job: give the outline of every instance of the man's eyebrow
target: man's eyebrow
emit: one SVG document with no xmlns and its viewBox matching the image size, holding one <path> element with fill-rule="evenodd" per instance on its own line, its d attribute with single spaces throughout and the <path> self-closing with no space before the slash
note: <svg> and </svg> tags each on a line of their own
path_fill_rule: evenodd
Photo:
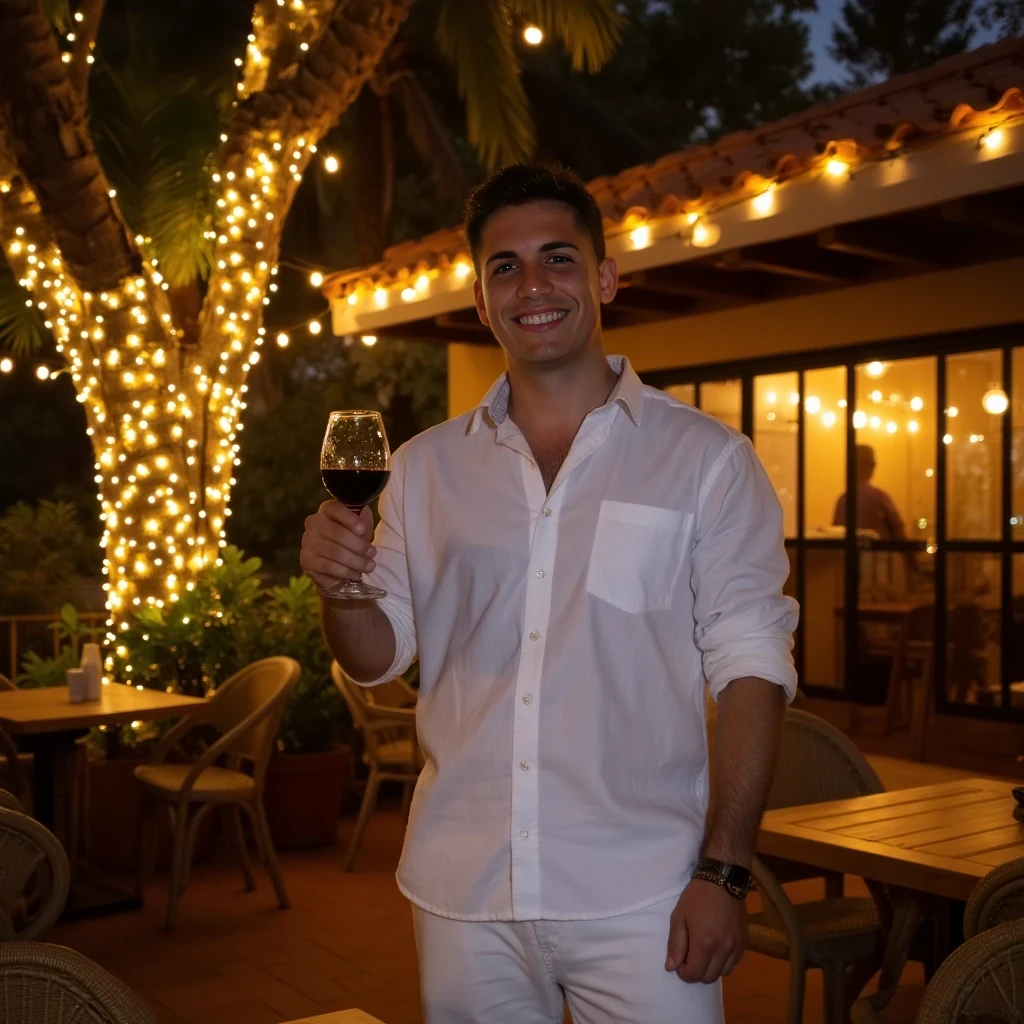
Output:
<svg viewBox="0 0 1024 1024">
<path fill-rule="evenodd" d="M 579 247 L 573 243 L 566 241 L 553 241 L 542 244 L 537 251 L 542 253 L 561 249 L 571 249 L 579 251 Z M 514 251 L 510 250 L 504 250 L 492 254 L 486 261 L 486 265 L 496 261 L 500 261 L 518 258 L 518 254 Z"/>
</svg>

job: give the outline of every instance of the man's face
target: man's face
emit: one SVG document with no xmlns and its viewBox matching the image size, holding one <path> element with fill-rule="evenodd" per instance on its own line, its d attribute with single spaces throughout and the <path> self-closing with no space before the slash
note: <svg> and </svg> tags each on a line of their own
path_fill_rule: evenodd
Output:
<svg viewBox="0 0 1024 1024">
<path fill-rule="evenodd" d="M 589 236 L 580 230 L 573 210 L 560 202 L 544 200 L 500 209 L 486 221 L 481 237 L 479 278 L 474 287 L 480 321 L 489 326 L 511 361 L 545 366 L 569 361 L 593 345 L 600 349 L 600 305 L 614 299 L 618 278 L 616 264 L 609 257 L 599 263 Z"/>
</svg>

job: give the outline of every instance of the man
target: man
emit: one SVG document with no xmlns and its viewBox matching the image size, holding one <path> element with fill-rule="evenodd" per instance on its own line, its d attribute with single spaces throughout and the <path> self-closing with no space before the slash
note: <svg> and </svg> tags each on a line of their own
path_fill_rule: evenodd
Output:
<svg viewBox="0 0 1024 1024">
<path fill-rule="evenodd" d="M 859 443 L 855 448 L 855 469 L 857 481 L 856 506 L 857 528 L 875 531 L 881 540 L 907 540 L 906 533 L 902 519 L 890 495 L 870 482 L 876 469 L 876 462 L 873 447 Z M 838 498 L 832 525 L 844 527 L 848 525 L 847 504 L 847 495 L 843 494 Z"/>
<path fill-rule="evenodd" d="M 364 572 L 389 595 L 373 606 L 323 602 L 323 629 L 330 648 L 349 674 L 369 686 L 403 671 L 419 653 L 421 692 L 416 720 L 425 763 L 414 800 L 397 882 L 413 902 L 425 1018 L 432 1024 L 537 1024 L 562 1021 L 563 993 L 577 1024 L 719 1024 L 722 1020 L 720 979 L 741 957 L 747 928 L 743 901 L 758 823 L 769 788 L 784 706 L 797 685 L 790 654 L 797 607 L 780 593 L 787 574 L 779 505 L 747 439 L 641 382 L 625 360 L 603 354 L 599 311 L 617 292 L 617 265 L 606 256 L 600 211 L 582 183 L 566 172 L 519 164 L 500 171 L 470 196 L 466 229 L 478 277 L 475 290 L 478 313 L 505 351 L 507 371 L 474 411 L 425 432 L 398 451 L 373 542 L 371 517 L 327 501 L 307 522 L 301 565 L 321 589 Z M 709 814 L 705 679 L 717 701 L 716 796 Z"/>
</svg>

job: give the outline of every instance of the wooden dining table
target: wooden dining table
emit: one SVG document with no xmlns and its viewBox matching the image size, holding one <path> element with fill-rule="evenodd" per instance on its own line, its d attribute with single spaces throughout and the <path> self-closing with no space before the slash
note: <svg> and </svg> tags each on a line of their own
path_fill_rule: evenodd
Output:
<svg viewBox="0 0 1024 1024">
<path fill-rule="evenodd" d="M 33 809 L 35 817 L 50 829 L 54 828 L 54 781 L 59 768 L 74 751 L 76 741 L 93 728 L 142 721 L 176 718 L 191 714 L 206 703 L 203 699 L 117 683 L 102 685 L 100 700 L 71 704 L 67 686 L 0 691 L 0 726 L 17 738 L 18 747 L 35 755 L 33 771 Z M 75 884 L 69 897 L 68 916 L 77 916 L 140 905 L 139 901 L 107 886 Z M 115 753 L 117 730 L 111 730 L 108 752 Z M 75 851 L 67 851 L 73 859 Z"/>
<path fill-rule="evenodd" d="M 895 992 L 917 931 L 925 919 L 935 914 L 937 901 L 965 902 L 978 881 L 999 864 L 1024 856 L 1024 824 L 1012 817 L 1015 803 L 1009 782 L 978 777 L 830 802 L 771 810 L 765 814 L 758 839 L 758 852 L 806 864 L 827 871 L 853 875 L 889 887 L 893 915 L 886 942 L 885 957 L 877 993 L 870 997 L 877 1010 L 882 1008 Z"/>
</svg>

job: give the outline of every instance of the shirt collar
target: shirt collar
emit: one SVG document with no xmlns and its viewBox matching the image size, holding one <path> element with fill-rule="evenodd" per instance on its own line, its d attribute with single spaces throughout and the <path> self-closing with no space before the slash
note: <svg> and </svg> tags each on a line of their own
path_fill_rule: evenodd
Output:
<svg viewBox="0 0 1024 1024">
<path fill-rule="evenodd" d="M 612 355 L 607 357 L 608 363 L 618 379 L 603 409 L 618 403 L 624 408 L 635 426 L 640 426 L 644 394 L 644 386 L 625 356 Z M 500 425 L 507 419 L 510 388 L 507 372 L 495 382 L 473 412 L 467 432 L 473 434 L 477 431 L 485 413 L 495 426 Z"/>
</svg>

